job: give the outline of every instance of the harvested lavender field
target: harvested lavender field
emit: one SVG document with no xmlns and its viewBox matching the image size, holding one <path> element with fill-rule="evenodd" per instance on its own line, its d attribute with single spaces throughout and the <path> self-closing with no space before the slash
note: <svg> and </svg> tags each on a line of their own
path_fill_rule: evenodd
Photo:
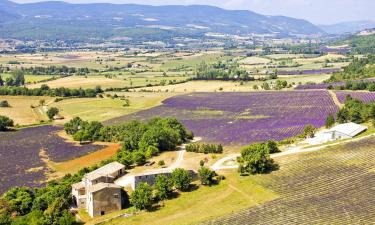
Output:
<svg viewBox="0 0 375 225">
<path fill-rule="evenodd" d="M 351 91 L 336 91 L 335 93 L 340 103 L 345 103 L 345 100 L 346 96 L 350 95 L 351 97 L 362 101 L 366 103 L 373 102 L 375 101 L 375 92 L 369 92 Z"/>
<path fill-rule="evenodd" d="M 206 224 L 231 224 L 235 225 L 244 224 L 374 224 L 375 218 L 375 203 L 373 183 L 375 182 L 375 141 L 373 137 L 359 142 L 349 143 L 343 146 L 338 146 L 314 152 L 284 157 L 277 160 L 281 169 L 267 175 L 251 176 L 247 178 L 277 193 L 280 197 L 274 200 L 213 221 Z"/>
<path fill-rule="evenodd" d="M 56 133 L 62 129 L 60 127 L 50 126 L 42 126 L 38 127 L 29 128 L 14 132 L 0 133 L 0 193 L 1 193 L 14 186 L 39 186 L 44 182 L 46 169 L 40 155 L 42 149 L 50 160 L 57 162 L 68 160 L 98 150 L 102 146 L 94 145 L 74 146 L 73 144 L 65 142 L 63 138 L 59 137 Z"/>
<path fill-rule="evenodd" d="M 192 130 L 196 136 L 202 137 L 204 141 L 222 143 L 226 145 L 243 145 L 255 142 L 263 141 L 272 139 L 279 140 L 294 136 L 302 132 L 304 126 L 308 124 L 312 124 L 317 127 L 323 126 L 328 115 L 337 111 L 337 107 L 327 91 L 291 91 L 289 92 L 265 92 L 243 93 L 197 93 L 186 95 L 173 97 L 164 101 L 163 105 L 144 111 L 127 116 L 108 121 L 108 123 L 114 123 L 132 120 L 133 119 L 147 119 L 155 116 L 166 117 L 176 117 L 186 125 L 188 129 Z"/>
</svg>

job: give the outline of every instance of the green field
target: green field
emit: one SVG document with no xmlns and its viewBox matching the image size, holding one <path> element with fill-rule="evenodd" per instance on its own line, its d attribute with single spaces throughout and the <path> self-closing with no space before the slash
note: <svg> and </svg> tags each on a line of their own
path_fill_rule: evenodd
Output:
<svg viewBox="0 0 375 225">
<path fill-rule="evenodd" d="M 25 75 L 25 82 L 29 84 L 30 84 L 34 83 L 39 82 L 53 78 L 53 76 L 49 75 Z M 9 77 L 11 77 L 11 75 L 9 74 L 1 74 L 2 79 L 5 80 Z"/>
<path fill-rule="evenodd" d="M 130 106 L 124 106 L 125 101 L 120 99 L 104 98 L 77 98 L 64 100 L 59 102 L 50 104 L 49 107 L 56 107 L 60 109 L 60 114 L 65 117 L 65 120 L 60 122 L 66 122 L 66 120 L 76 117 L 80 117 L 85 120 L 94 121 L 103 121 L 117 117 L 121 116 L 126 115 L 153 107 L 159 105 L 166 98 L 171 96 L 171 94 L 161 93 L 118 93 L 119 96 L 126 96 L 130 102 Z"/>
</svg>

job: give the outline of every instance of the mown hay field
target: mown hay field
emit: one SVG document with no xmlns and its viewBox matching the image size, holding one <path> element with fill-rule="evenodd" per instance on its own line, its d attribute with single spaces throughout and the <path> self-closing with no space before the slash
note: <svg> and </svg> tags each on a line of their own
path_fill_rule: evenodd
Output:
<svg viewBox="0 0 375 225">
<path fill-rule="evenodd" d="M 35 88 L 39 87 L 44 84 L 49 86 L 51 88 L 57 88 L 61 87 L 70 88 L 95 88 L 96 86 L 100 86 L 103 88 L 122 88 L 129 87 L 127 88 L 159 84 L 163 81 L 166 85 L 171 81 L 182 81 L 188 78 L 180 76 L 174 77 L 142 77 L 130 77 L 121 79 L 113 78 L 107 78 L 103 76 L 86 76 L 88 77 L 80 76 L 70 76 L 51 81 L 28 85 L 29 88 Z"/>
<path fill-rule="evenodd" d="M 0 96 L 0 100 L 5 100 L 9 102 L 10 107 L 0 108 L 0 115 L 7 116 L 14 120 L 14 123 L 20 125 L 28 125 L 40 123 L 41 120 L 47 121 L 48 119 L 45 113 L 45 109 L 39 105 L 39 101 L 43 99 L 47 102 L 51 101 L 52 99 L 51 97 L 47 97 L 25 96 Z"/>
</svg>

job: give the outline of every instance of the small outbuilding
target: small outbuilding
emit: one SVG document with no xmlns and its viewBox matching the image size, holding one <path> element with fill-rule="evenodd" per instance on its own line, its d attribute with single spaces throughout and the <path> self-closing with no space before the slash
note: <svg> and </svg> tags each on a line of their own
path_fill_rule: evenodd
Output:
<svg viewBox="0 0 375 225">
<path fill-rule="evenodd" d="M 325 132 L 325 135 L 328 135 L 331 140 L 337 140 L 344 139 L 353 138 L 368 129 L 368 127 L 358 124 L 350 122 L 351 123 L 348 123 L 340 124 L 336 126 Z"/>
</svg>

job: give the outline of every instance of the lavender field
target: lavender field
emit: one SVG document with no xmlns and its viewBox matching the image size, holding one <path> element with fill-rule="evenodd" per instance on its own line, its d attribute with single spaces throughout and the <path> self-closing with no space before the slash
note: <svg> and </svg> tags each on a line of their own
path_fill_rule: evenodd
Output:
<svg viewBox="0 0 375 225">
<path fill-rule="evenodd" d="M 337 97 L 340 102 L 341 103 L 345 103 L 345 99 L 347 95 L 349 95 L 354 98 L 362 101 L 366 103 L 373 102 L 375 101 L 375 92 L 363 92 L 355 91 L 357 92 L 351 91 L 335 91 L 335 93 Z"/>
<path fill-rule="evenodd" d="M 236 93 L 197 93 L 186 95 L 173 97 L 164 101 L 163 105 L 128 116 L 122 117 L 107 122 L 111 123 L 115 123 L 137 119 L 147 119 L 155 116 L 166 117 L 176 117 L 198 136 L 202 137 L 204 141 L 221 143 L 227 145 L 245 145 L 254 142 L 264 141 L 269 139 L 280 140 L 297 135 L 302 132 L 304 126 L 308 124 L 312 124 L 317 127 L 323 126 L 326 118 L 330 113 L 335 113 L 338 109 L 328 92 L 323 91 L 306 91 L 272 92 Z"/>
<path fill-rule="evenodd" d="M 16 186 L 41 186 L 45 180 L 45 174 L 46 170 L 45 165 L 41 159 L 40 152 L 43 148 L 50 160 L 57 162 L 68 160 L 88 153 L 99 149 L 102 147 L 97 145 L 74 146 L 73 144 L 65 142 L 63 139 L 56 134 L 62 128 L 53 126 L 42 126 L 38 127 L 29 128 L 14 132 L 0 133 L 0 193 L 2 193 L 11 187 Z"/>
<path fill-rule="evenodd" d="M 332 69 L 322 69 L 304 70 L 280 70 L 278 71 L 278 75 L 302 75 L 319 74 L 326 74 L 333 73 L 341 71 L 342 70 L 338 68 L 334 68 Z"/>
</svg>

